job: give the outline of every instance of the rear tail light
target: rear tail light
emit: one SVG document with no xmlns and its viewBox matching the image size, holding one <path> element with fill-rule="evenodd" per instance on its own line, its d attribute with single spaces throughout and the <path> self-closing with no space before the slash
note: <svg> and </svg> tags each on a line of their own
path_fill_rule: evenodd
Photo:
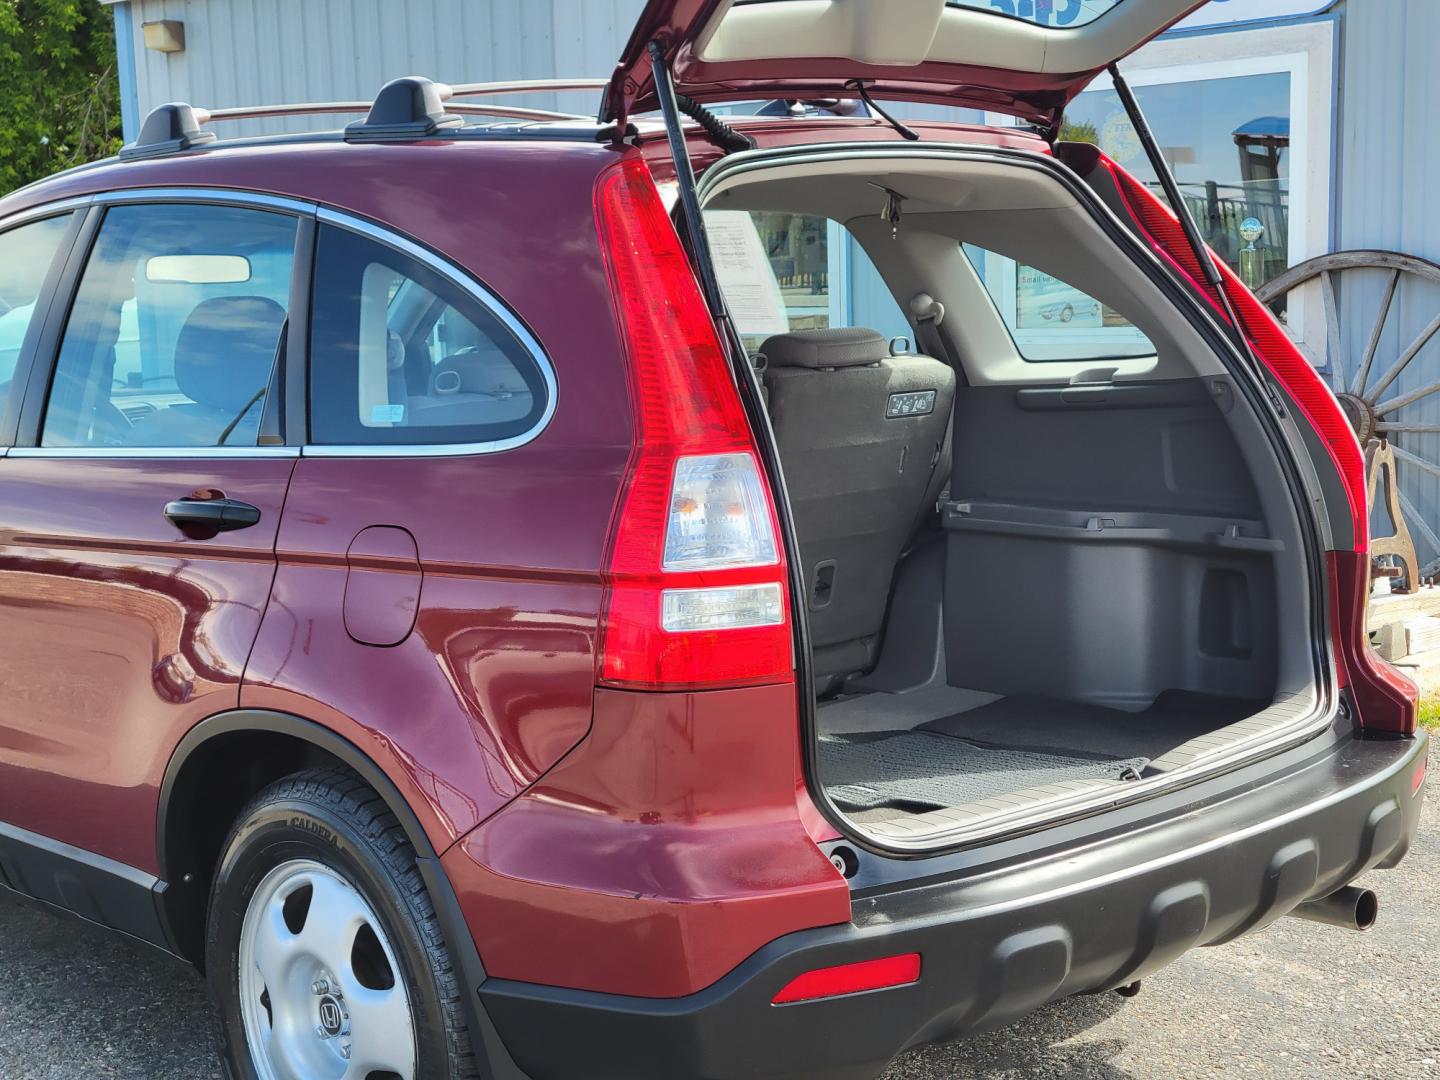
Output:
<svg viewBox="0 0 1440 1080">
<path fill-rule="evenodd" d="M 686 255 L 644 163 L 633 157 L 605 173 L 597 186 L 596 212 L 615 304 L 627 347 L 636 428 L 635 444 L 616 514 L 606 565 L 607 598 L 598 675 L 604 684 L 646 689 L 681 689 L 762 684 L 793 678 L 793 660 L 785 568 L 776 513 L 730 368 Z"/>
<path fill-rule="evenodd" d="M 1328 552 L 1331 629 L 1341 684 L 1349 683 L 1360 726 L 1370 730 L 1410 734 L 1416 729 L 1418 692 L 1411 681 L 1377 655 L 1369 643 L 1366 621 L 1370 581 L 1368 496 L 1363 454 L 1356 435 L 1332 392 L 1273 316 L 1222 260 L 1216 259 L 1226 294 L 1255 353 L 1282 386 L 1323 441 L 1343 485 L 1353 526 L 1352 541 L 1345 550 Z M 1209 285 L 1174 213 L 1139 181 L 1102 154 L 1101 162 L 1110 174 L 1126 207 L 1159 256 L 1177 270 L 1212 307 L 1222 321 L 1229 321 L 1216 290 Z"/>
<path fill-rule="evenodd" d="M 920 980 L 922 958 L 918 952 L 879 959 L 813 970 L 796 977 L 775 995 L 771 1004 L 782 1005 L 842 996 L 914 984 Z"/>
</svg>

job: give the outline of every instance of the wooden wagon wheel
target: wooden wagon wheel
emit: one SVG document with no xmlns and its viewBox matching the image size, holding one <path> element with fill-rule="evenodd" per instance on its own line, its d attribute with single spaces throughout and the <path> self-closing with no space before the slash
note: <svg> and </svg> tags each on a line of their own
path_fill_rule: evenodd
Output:
<svg viewBox="0 0 1440 1080">
<path fill-rule="evenodd" d="M 1416 337 L 1394 355 L 1378 356 L 1393 302 L 1410 280 L 1440 285 L 1440 265 L 1417 257 L 1381 250 L 1356 250 L 1323 255 L 1294 266 L 1256 291 L 1261 300 L 1273 308 L 1290 293 L 1318 279 L 1324 302 L 1327 363 L 1315 364 L 1328 378 L 1365 451 L 1370 509 L 1382 492 L 1395 530 L 1392 536 L 1372 537 L 1371 554 L 1396 556 L 1404 568 L 1409 589 L 1440 567 L 1440 557 L 1420 571 L 1409 524 L 1440 553 L 1440 536 L 1403 491 L 1400 479 L 1414 469 L 1440 478 L 1440 464 L 1403 447 L 1405 436 L 1440 433 L 1440 425 L 1408 422 L 1399 414 L 1408 406 L 1440 391 L 1440 380 L 1400 394 L 1390 388 L 1440 330 L 1440 310 Z M 1339 314 L 1346 279 L 1356 281 L 1363 271 L 1383 271 L 1383 289 L 1363 353 L 1358 358 L 1347 354 Z"/>
</svg>

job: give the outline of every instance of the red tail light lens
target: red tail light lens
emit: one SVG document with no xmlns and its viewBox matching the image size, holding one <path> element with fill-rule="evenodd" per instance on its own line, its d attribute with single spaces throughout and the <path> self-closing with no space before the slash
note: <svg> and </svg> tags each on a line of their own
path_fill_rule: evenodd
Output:
<svg viewBox="0 0 1440 1080">
<path fill-rule="evenodd" d="M 778 1005 L 798 1003 L 914 984 L 919 981 L 921 972 L 921 954 L 911 953 L 874 960 L 814 970 L 797 976 L 772 998 L 772 1004 Z"/>
<path fill-rule="evenodd" d="M 777 517 L 728 362 L 684 250 L 644 163 L 632 157 L 602 175 L 597 191 L 596 212 L 615 305 L 626 340 L 636 429 L 635 444 L 615 518 L 606 570 L 608 590 L 599 675 L 605 684 L 646 689 L 679 689 L 762 684 L 794 677 L 785 565 Z"/>
<path fill-rule="evenodd" d="M 1343 483 L 1353 524 L 1352 551 L 1367 552 L 1369 520 L 1363 454 L 1357 438 L 1332 392 L 1272 315 L 1221 259 L 1216 259 L 1226 294 L 1256 354 L 1286 390 L 1325 443 Z M 1205 276 L 1174 212 L 1146 187 L 1104 155 L 1101 164 L 1110 172 L 1122 199 L 1160 257 L 1186 277 L 1227 323 L 1218 292 L 1206 283 Z"/>
</svg>

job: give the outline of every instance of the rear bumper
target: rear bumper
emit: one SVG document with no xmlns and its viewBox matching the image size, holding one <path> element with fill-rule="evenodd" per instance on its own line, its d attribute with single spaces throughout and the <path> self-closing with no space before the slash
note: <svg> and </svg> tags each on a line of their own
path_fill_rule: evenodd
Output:
<svg viewBox="0 0 1440 1080">
<path fill-rule="evenodd" d="M 1194 946 L 1222 943 L 1274 920 L 1305 900 L 1330 893 L 1369 869 L 1396 865 L 1416 834 L 1423 787 L 1416 782 L 1429 745 L 1423 734 L 1411 740 L 1346 740 L 1297 752 L 1295 765 L 1280 773 L 1232 774 L 1224 791 L 1211 786 L 1176 795 L 1178 801 L 1082 845 L 1058 843 L 1038 856 L 1017 856 L 1001 872 L 931 872 L 931 861 L 891 865 L 911 875 L 906 883 L 857 883 L 851 924 L 792 933 L 765 946 L 715 985 L 683 998 L 656 999 L 615 996 L 490 978 L 480 988 L 481 1002 L 514 1061 L 534 1080 L 569 1078 L 873 1077 L 906 1048 L 1006 1023 L 1057 997 L 1123 986 L 1170 962 Z M 793 977 L 809 970 L 908 952 L 923 954 L 923 976 L 913 985 L 849 997 L 776 1007 L 770 1001 Z"/>
</svg>

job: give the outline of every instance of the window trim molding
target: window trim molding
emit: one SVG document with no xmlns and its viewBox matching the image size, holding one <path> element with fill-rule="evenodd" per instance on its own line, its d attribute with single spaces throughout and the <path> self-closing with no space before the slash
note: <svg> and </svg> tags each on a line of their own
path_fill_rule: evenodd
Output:
<svg viewBox="0 0 1440 1080">
<path fill-rule="evenodd" d="M 0 232 L 46 217 L 75 210 L 150 203 L 196 203 L 276 211 L 355 232 L 421 262 L 485 307 L 518 341 L 536 365 L 546 389 L 546 407 L 535 423 L 526 432 L 500 440 L 443 444 L 335 445 L 304 442 L 279 446 L 176 447 L 45 447 L 29 445 L 7 447 L 7 456 L 35 458 L 141 459 L 326 457 L 331 458 L 405 458 L 476 456 L 518 448 L 534 440 L 549 426 L 558 406 L 558 381 L 548 355 L 530 329 L 508 305 L 470 273 L 418 241 L 364 217 L 310 201 L 237 189 L 167 186 L 116 190 L 39 204 L 0 219 Z M 32 407 L 41 408 L 48 396 L 60 339 L 69 318 L 74 291 L 91 254 L 88 242 L 78 266 L 65 268 L 67 278 L 49 300 L 64 299 L 64 316 L 53 341 L 31 358 L 33 374 L 36 362 L 46 369 L 45 387 L 33 390 L 39 401 Z M 307 346 L 304 352 L 304 383 L 309 388 L 309 306 L 296 323 L 292 310 L 292 334 L 300 333 Z M 313 284 L 313 256 L 305 269 Z M 78 243 L 68 257 L 81 254 Z M 296 269 L 302 264 L 297 250 Z"/>
<path fill-rule="evenodd" d="M 100 193 L 92 197 L 94 203 L 105 206 L 156 203 L 200 203 L 221 206 L 237 206 L 313 217 L 319 205 L 313 202 L 257 192 L 205 187 L 152 187 L 147 188 L 119 189 Z"/>
<path fill-rule="evenodd" d="M 93 204 L 95 200 L 95 196 L 81 196 L 36 205 L 0 219 L 0 235 L 25 225 L 50 217 L 83 209 Z"/>
<path fill-rule="evenodd" d="M 318 444 L 307 441 L 301 448 L 301 456 L 336 458 L 363 457 L 397 457 L 401 458 L 474 456 L 514 449 L 529 443 L 545 430 L 555 413 L 558 401 L 558 384 L 548 356 L 530 330 L 500 298 L 467 272 L 437 253 L 406 236 L 362 217 L 320 206 L 315 215 L 318 223 L 344 229 L 385 245 L 423 264 L 476 300 L 506 328 L 527 352 L 540 373 L 546 389 L 546 406 L 537 421 L 523 433 L 502 439 L 476 442 L 433 444 Z"/>
</svg>

